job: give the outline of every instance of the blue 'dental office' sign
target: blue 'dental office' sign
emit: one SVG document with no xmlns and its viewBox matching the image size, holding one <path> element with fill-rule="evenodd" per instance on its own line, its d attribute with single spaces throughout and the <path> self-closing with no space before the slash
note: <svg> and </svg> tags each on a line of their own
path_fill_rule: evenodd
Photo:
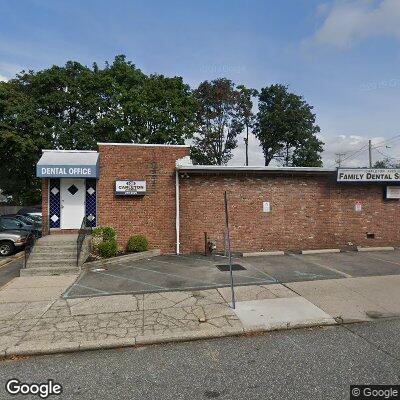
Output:
<svg viewBox="0 0 400 400">
<path fill-rule="evenodd" d="M 88 178 L 98 178 L 98 166 L 96 165 L 41 165 L 37 165 L 37 177 L 43 178 L 48 177 L 52 177 L 69 178 L 73 177 Z"/>
<path fill-rule="evenodd" d="M 146 194 L 146 181 L 123 180 L 119 180 L 115 182 L 115 194 L 118 196 L 141 196 Z"/>
</svg>

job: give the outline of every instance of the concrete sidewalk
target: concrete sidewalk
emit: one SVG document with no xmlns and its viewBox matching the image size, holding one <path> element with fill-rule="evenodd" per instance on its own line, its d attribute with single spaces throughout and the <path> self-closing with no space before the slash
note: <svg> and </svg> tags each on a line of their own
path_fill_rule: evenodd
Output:
<svg viewBox="0 0 400 400">
<path fill-rule="evenodd" d="M 236 335 L 249 332 L 309 326 L 316 326 L 335 323 L 334 318 L 369 320 L 367 313 L 395 314 L 400 310 L 400 295 L 399 290 L 400 276 L 392 276 L 327 280 L 295 283 L 284 285 L 277 284 L 236 287 L 237 308 L 233 310 L 229 304 L 231 294 L 229 288 L 191 291 L 166 292 L 131 295 L 118 295 L 72 299 L 62 299 L 61 294 L 76 280 L 75 276 L 23 277 L 14 279 L 0 291 L 0 356 L 48 353 L 129 346 L 133 345 Z"/>
</svg>

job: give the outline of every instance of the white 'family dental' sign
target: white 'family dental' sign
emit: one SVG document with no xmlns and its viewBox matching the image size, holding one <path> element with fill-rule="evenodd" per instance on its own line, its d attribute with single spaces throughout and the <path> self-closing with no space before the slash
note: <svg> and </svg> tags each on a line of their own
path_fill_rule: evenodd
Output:
<svg viewBox="0 0 400 400">
<path fill-rule="evenodd" d="M 339 168 L 337 172 L 337 182 L 396 182 L 400 182 L 400 169 L 372 169 L 350 168 Z"/>
</svg>

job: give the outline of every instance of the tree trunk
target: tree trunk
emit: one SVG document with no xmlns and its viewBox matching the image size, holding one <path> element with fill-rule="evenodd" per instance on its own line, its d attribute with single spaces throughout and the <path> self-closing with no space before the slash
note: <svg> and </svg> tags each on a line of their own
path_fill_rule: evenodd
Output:
<svg viewBox="0 0 400 400">
<path fill-rule="evenodd" d="M 246 166 L 250 165 L 249 164 L 248 155 L 248 145 L 249 133 L 249 129 L 247 124 L 246 126 L 246 137 L 245 141 L 246 149 Z"/>
</svg>

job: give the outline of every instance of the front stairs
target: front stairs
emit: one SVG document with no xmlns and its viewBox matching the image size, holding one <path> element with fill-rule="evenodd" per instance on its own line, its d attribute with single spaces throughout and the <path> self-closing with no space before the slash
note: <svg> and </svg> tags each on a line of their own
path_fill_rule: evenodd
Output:
<svg viewBox="0 0 400 400">
<path fill-rule="evenodd" d="M 77 234 L 60 234 L 45 236 L 37 240 L 28 259 L 26 268 L 20 269 L 20 276 L 47 275 L 67 275 L 79 273 L 79 268 L 77 265 Z"/>
</svg>

